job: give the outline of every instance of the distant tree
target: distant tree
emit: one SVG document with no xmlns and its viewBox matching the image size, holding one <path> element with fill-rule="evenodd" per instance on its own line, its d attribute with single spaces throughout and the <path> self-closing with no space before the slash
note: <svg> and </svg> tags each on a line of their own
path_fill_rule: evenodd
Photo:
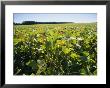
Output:
<svg viewBox="0 0 110 88">
<path fill-rule="evenodd" d="M 15 25 L 18 24 L 14 22 L 13 24 Z"/>
<path fill-rule="evenodd" d="M 22 25 L 29 25 L 36 24 L 36 22 L 34 21 L 24 21 L 23 20 Z"/>
<path fill-rule="evenodd" d="M 12 23 L 15 25 L 21 25 L 21 23 Z"/>
</svg>

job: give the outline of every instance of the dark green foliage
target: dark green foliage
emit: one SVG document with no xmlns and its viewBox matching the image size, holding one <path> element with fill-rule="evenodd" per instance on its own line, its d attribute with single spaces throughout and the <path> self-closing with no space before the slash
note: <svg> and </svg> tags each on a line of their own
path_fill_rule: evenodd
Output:
<svg viewBox="0 0 110 88">
<path fill-rule="evenodd" d="M 62 75 L 96 75 L 97 73 L 97 35 L 96 24 L 49 24 L 41 24 L 37 25 L 32 25 L 28 26 L 24 25 L 19 25 L 14 27 L 15 32 L 14 39 L 14 74 L 17 75 Z"/>
</svg>

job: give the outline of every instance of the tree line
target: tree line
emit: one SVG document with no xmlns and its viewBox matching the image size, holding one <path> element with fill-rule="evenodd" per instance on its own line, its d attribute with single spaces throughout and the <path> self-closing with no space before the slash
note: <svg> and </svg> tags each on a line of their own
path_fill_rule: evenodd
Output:
<svg viewBox="0 0 110 88">
<path fill-rule="evenodd" d="M 75 23 L 73 22 L 42 22 L 30 21 L 24 21 L 21 23 L 15 23 L 15 22 L 12 24 L 17 25 L 27 25 L 40 24 L 58 24 L 71 23 Z"/>
</svg>

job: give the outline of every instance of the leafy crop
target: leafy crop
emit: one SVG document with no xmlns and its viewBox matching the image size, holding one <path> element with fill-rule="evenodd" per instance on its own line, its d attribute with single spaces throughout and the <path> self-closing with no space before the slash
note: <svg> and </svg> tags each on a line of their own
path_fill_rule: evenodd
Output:
<svg viewBox="0 0 110 88">
<path fill-rule="evenodd" d="M 14 25 L 14 70 L 14 74 L 17 75 L 96 75 L 97 73 L 97 32 L 96 23 L 76 23 L 70 23 L 66 24 L 45 24 L 25 25 Z"/>
</svg>

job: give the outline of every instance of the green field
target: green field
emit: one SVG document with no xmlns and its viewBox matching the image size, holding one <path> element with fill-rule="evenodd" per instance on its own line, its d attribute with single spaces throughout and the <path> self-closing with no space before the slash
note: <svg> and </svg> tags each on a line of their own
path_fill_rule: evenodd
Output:
<svg viewBox="0 0 110 88">
<path fill-rule="evenodd" d="M 14 47 L 14 75 L 97 75 L 97 24 L 95 23 L 68 23 L 66 24 L 45 24 L 25 25 L 14 25 L 14 30 L 13 28 L 14 34 L 13 39 Z"/>
</svg>

